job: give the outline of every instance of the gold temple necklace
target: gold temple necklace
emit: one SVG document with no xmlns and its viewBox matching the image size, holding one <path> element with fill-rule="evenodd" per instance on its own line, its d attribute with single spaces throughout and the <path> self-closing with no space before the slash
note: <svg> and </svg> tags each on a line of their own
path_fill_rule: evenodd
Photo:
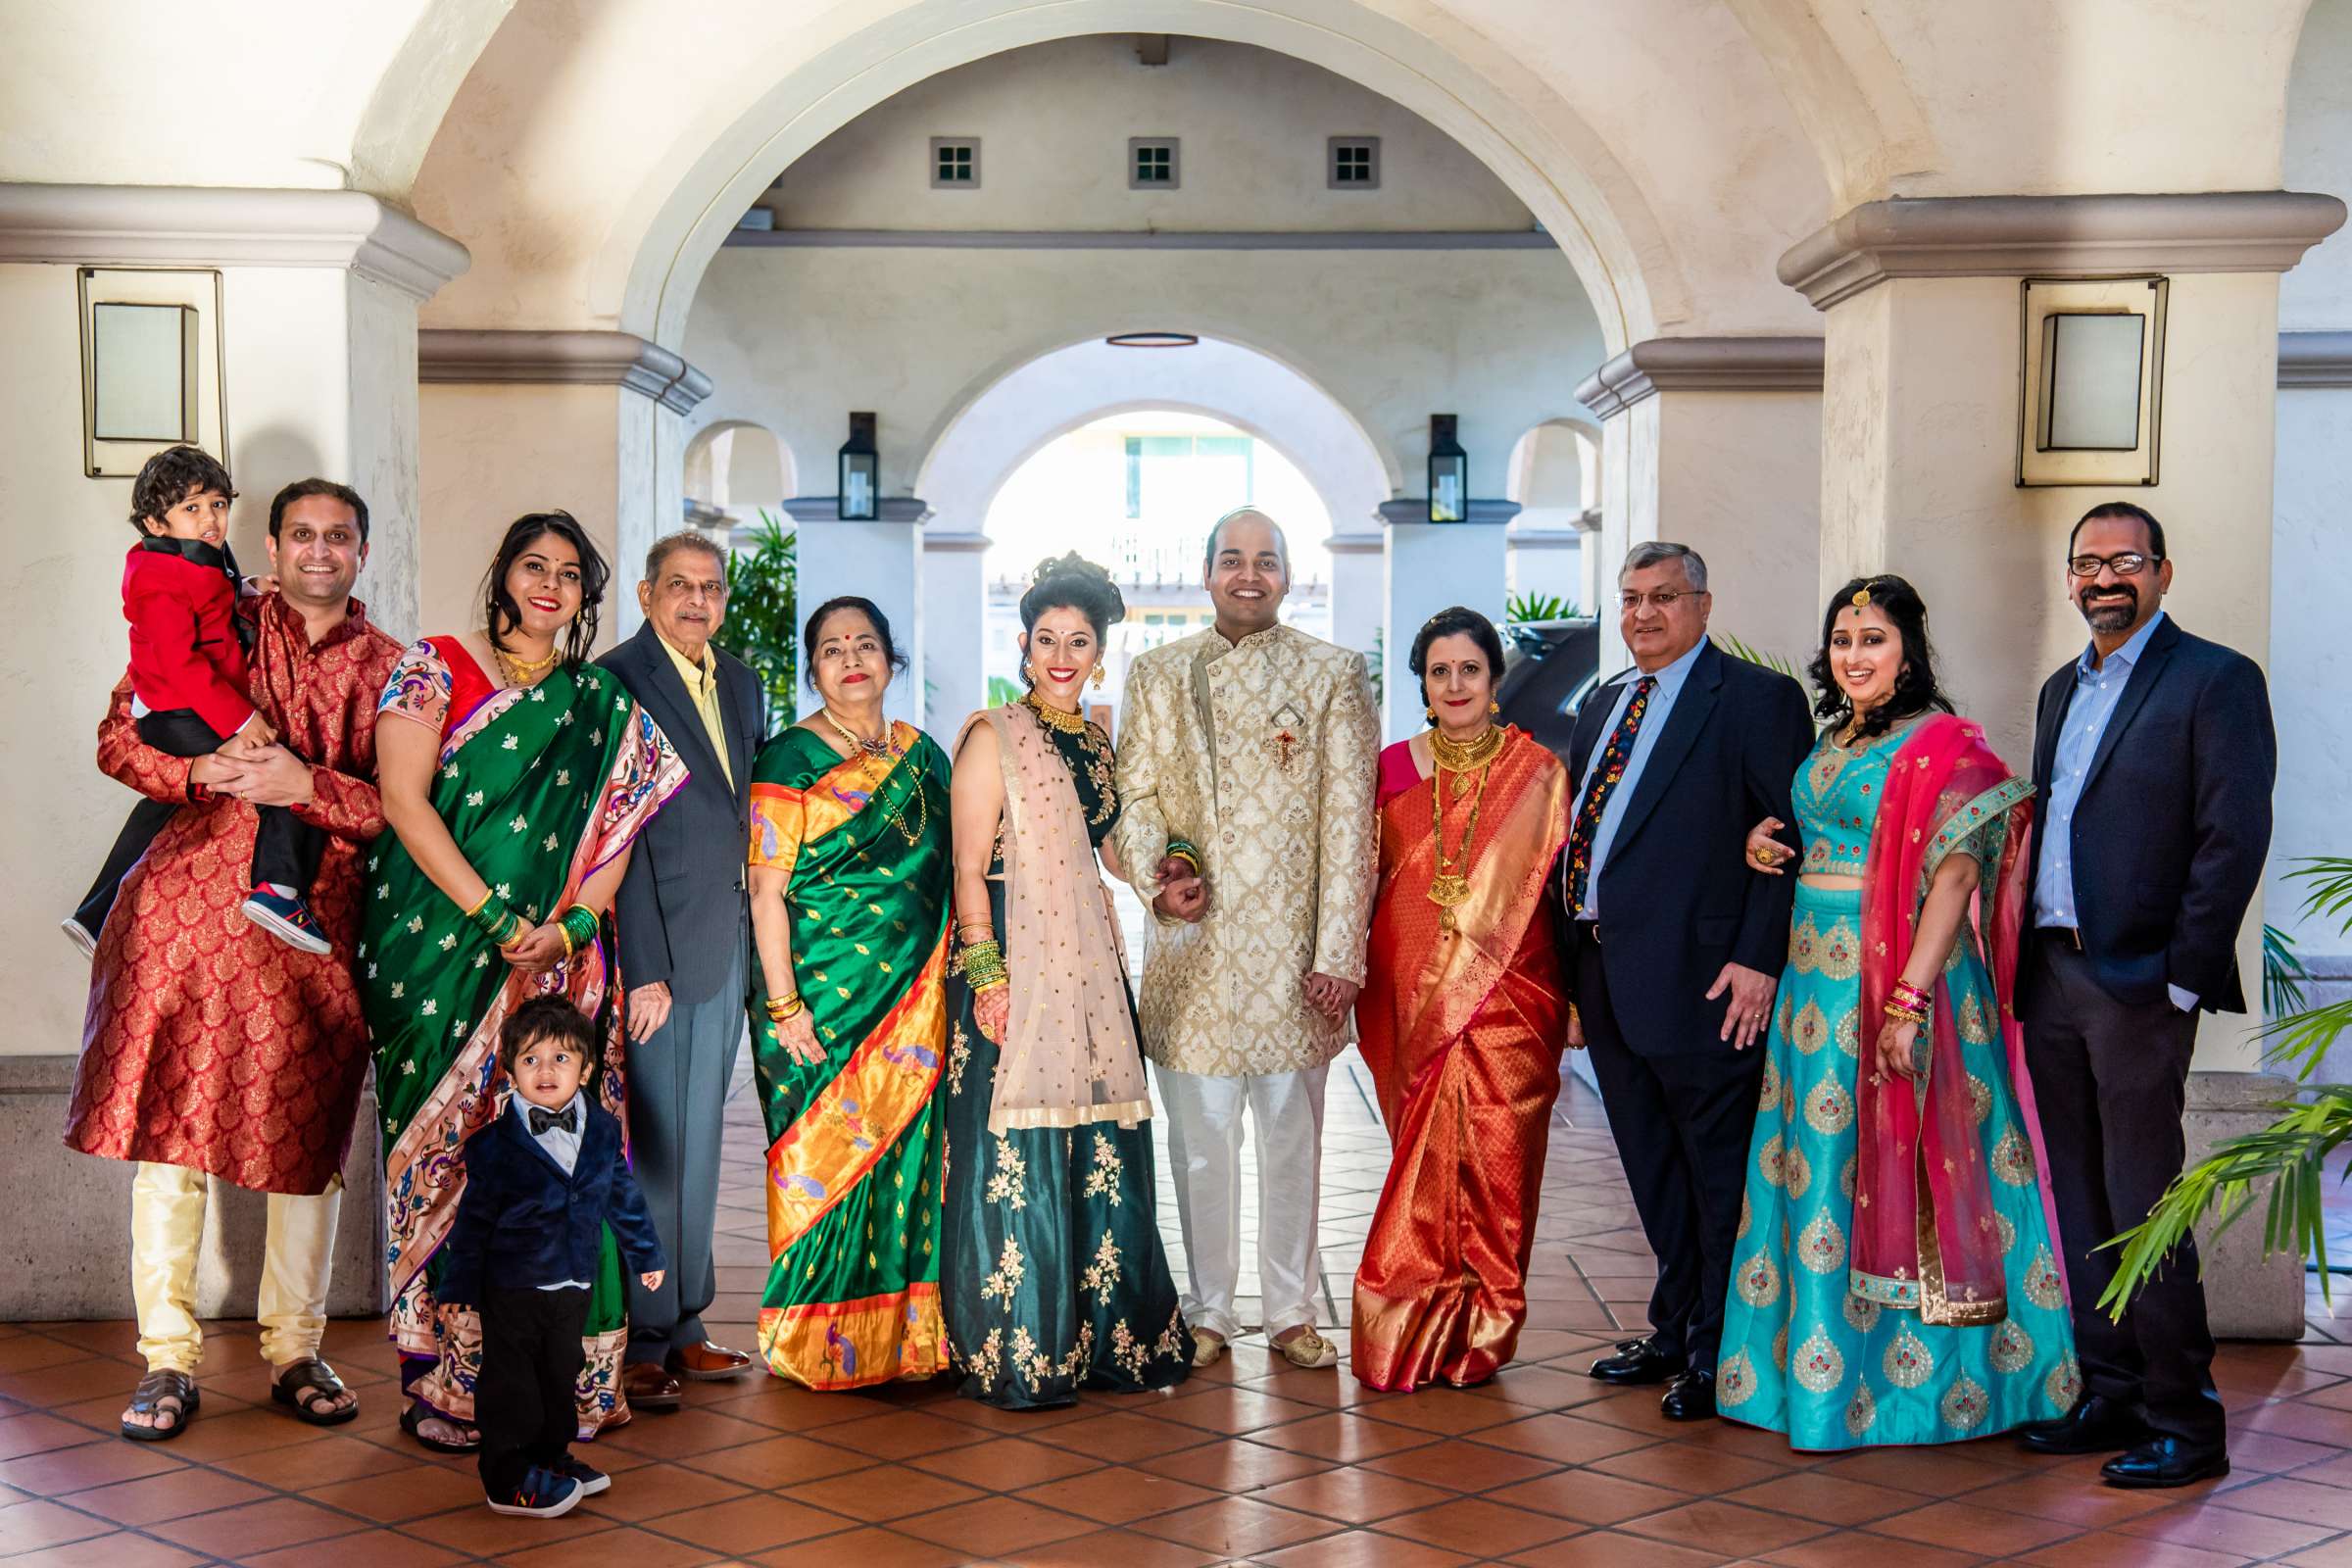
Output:
<svg viewBox="0 0 2352 1568">
<path fill-rule="evenodd" d="M 1079 714 L 1058 709 L 1045 702 L 1033 690 L 1020 700 L 1045 726 L 1064 734 L 1076 735 L 1086 732 L 1086 720 Z"/>
<path fill-rule="evenodd" d="M 1433 832 L 1435 839 L 1435 865 L 1427 898 L 1440 907 L 1441 936 L 1450 937 L 1457 931 L 1454 908 L 1468 901 L 1471 892 L 1467 872 L 1492 763 L 1506 740 L 1500 727 L 1491 727 L 1474 742 L 1457 742 L 1433 728 L 1431 738 L 1435 765 L 1433 780 Z M 1454 772 L 1454 799 L 1469 791 L 1468 771 L 1477 771 L 1477 793 L 1470 808 L 1462 839 L 1452 857 L 1446 854 L 1444 831 L 1445 774 Z"/>
</svg>

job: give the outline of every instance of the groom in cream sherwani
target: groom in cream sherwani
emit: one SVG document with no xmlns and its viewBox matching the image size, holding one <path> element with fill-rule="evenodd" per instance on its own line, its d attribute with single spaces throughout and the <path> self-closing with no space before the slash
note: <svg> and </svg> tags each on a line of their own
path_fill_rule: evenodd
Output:
<svg viewBox="0 0 2352 1568">
<path fill-rule="evenodd" d="M 1373 793 L 1380 734 L 1360 656 L 1277 623 L 1289 583 L 1288 546 L 1273 519 L 1248 508 L 1222 517 L 1209 536 L 1203 575 L 1217 614 L 1214 628 L 1141 655 L 1130 670 L 1116 761 L 1122 814 L 1113 834 L 1122 865 L 1153 909 L 1139 1004 L 1144 1051 L 1154 1064 L 1165 1110 L 1189 1280 L 1182 1310 L 1196 1337 L 1196 1365 L 1211 1365 L 1243 1327 L 1234 1313 L 1241 1249 L 1241 1158 L 1246 1108 L 1257 1134 L 1262 1325 L 1278 1350 L 1299 1367 L 1335 1367 L 1338 1348 L 1316 1331 L 1318 1176 L 1327 1065 L 1345 1048 L 1363 966 L 1378 863 Z"/>
</svg>

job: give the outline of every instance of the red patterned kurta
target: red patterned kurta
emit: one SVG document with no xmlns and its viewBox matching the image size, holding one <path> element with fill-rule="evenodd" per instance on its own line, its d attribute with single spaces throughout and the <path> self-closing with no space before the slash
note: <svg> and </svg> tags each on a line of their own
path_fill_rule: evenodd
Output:
<svg viewBox="0 0 2352 1568">
<path fill-rule="evenodd" d="M 190 762 L 144 746 L 133 727 L 128 678 L 118 685 L 99 734 L 99 768 L 156 800 L 185 803 L 123 880 L 100 939 L 66 1143 L 84 1153 L 197 1168 L 249 1190 L 318 1194 L 344 1161 L 368 1059 L 368 1036 L 351 968 L 359 919 L 358 854 L 384 826 L 375 781 L 374 721 L 377 702 L 402 646 L 369 623 L 356 599 L 347 621 L 312 647 L 301 616 L 274 594 L 260 601 L 250 670 L 252 699 L 289 747 L 312 765 L 316 801 L 299 813 L 331 835 L 308 902 L 334 953 L 313 956 L 274 939 L 242 915 L 258 816 L 249 804 L 215 796 L 189 802 Z"/>
</svg>

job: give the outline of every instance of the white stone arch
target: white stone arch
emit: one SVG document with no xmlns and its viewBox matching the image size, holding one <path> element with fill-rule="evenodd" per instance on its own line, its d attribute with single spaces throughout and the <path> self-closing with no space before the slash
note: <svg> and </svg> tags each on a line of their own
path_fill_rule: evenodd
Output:
<svg viewBox="0 0 2352 1568">
<path fill-rule="evenodd" d="M 682 486 L 688 519 L 714 526 L 752 521 L 761 510 L 777 512 L 785 500 L 799 493 L 796 465 L 788 445 L 766 426 L 750 419 L 720 418 L 701 426 L 690 436 L 682 462 Z"/>
<path fill-rule="evenodd" d="M 1096 420 L 1128 412 L 1169 410 L 1213 417 L 1264 441 L 1298 467 L 1325 503 L 1334 531 L 1376 539 L 1378 506 L 1396 490 L 1394 454 L 1384 456 L 1360 422 L 1333 395 L 1275 357 L 1244 344 L 1208 337 L 1190 349 L 1114 349 L 1098 338 L 1060 345 L 1014 367 L 956 404 L 917 468 L 916 491 L 930 511 L 924 552 L 925 657 L 941 713 L 962 712 L 980 705 L 984 525 L 989 507 L 1011 474 L 1052 442 Z M 1335 552 L 1330 564 L 1336 633 L 1343 615 L 1377 624 L 1381 612 L 1380 556 Z"/>
</svg>

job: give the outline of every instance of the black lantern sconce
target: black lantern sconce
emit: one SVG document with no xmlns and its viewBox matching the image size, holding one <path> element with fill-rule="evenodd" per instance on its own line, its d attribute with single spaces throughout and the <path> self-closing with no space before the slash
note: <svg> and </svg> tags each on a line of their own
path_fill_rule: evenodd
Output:
<svg viewBox="0 0 2352 1568">
<path fill-rule="evenodd" d="M 850 437 L 838 452 L 837 516 L 841 520 L 870 521 L 878 518 L 878 450 L 876 444 L 876 414 L 869 412 L 853 412 L 850 416 Z"/>
<path fill-rule="evenodd" d="M 1432 415 L 1427 489 L 1428 522 L 1446 523 L 1467 521 L 1468 508 L 1468 456 L 1457 440 L 1457 415 Z"/>
</svg>

